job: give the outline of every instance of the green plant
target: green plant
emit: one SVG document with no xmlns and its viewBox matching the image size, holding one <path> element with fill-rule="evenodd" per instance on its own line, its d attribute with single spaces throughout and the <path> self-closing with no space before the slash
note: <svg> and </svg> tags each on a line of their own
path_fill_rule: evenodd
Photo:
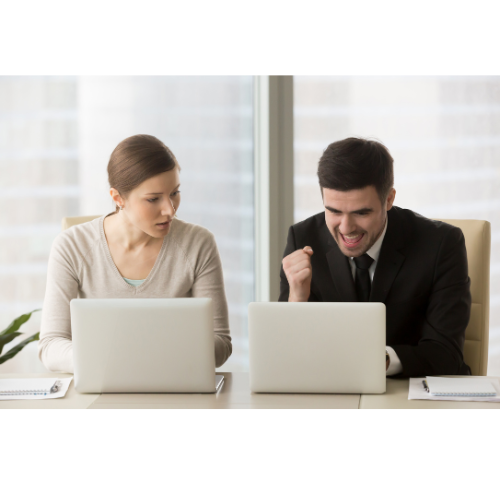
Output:
<svg viewBox="0 0 500 500">
<path fill-rule="evenodd" d="M 39 340 L 39 332 L 29 337 L 16 345 L 3 355 L 1 356 L 4 346 L 20 335 L 22 335 L 22 332 L 17 331 L 20 326 L 28 321 L 33 313 L 38 311 L 41 309 L 37 309 L 29 313 L 24 314 L 15 319 L 7 328 L 0 333 L 0 364 L 1 364 L 15 356 L 19 352 L 30 342 Z"/>
</svg>

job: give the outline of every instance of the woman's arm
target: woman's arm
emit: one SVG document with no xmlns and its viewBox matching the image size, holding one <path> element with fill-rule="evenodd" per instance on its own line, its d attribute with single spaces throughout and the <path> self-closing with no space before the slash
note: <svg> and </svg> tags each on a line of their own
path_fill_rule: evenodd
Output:
<svg viewBox="0 0 500 500">
<path fill-rule="evenodd" d="M 214 315 L 215 353 L 215 361 L 216 367 L 222 366 L 232 353 L 232 347 L 229 327 L 227 303 L 225 293 L 221 260 L 218 251 L 213 235 L 207 231 L 207 241 L 203 244 L 195 266 L 195 280 L 192 287 L 192 297 L 207 297 L 212 298 Z"/>
<path fill-rule="evenodd" d="M 79 281 L 77 277 L 76 260 L 71 254 L 68 237 L 62 232 L 53 243 L 49 257 L 46 291 L 43 305 L 39 347 L 39 357 L 48 370 L 73 373 L 72 341 L 70 311 L 70 301 L 78 296 Z"/>
</svg>

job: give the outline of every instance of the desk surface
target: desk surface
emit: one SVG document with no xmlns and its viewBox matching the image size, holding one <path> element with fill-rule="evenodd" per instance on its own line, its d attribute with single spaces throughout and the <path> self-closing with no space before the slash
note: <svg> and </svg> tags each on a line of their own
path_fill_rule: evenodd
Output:
<svg viewBox="0 0 500 500">
<path fill-rule="evenodd" d="M 377 395 L 334 395 L 312 394 L 252 394 L 249 389 L 249 373 L 221 373 L 226 377 L 223 385 L 217 394 L 80 394 L 76 392 L 72 382 L 65 397 L 61 399 L 0 401 L 0 408 L 30 408 L 35 409 L 50 408 L 97 409 L 126 408 L 149 409 L 157 408 L 198 409 L 259 409 L 263 408 L 274 409 L 347 409 L 432 408 L 436 409 L 449 408 L 477 408 L 500 409 L 500 403 L 444 401 L 408 400 L 409 379 L 387 379 L 387 394 Z M 1 378 L 25 378 L 54 377 L 56 374 L 0 374 Z M 57 376 L 71 376 L 67 374 L 58 374 Z"/>
<path fill-rule="evenodd" d="M 359 407 L 360 395 L 284 394 L 260 394 L 250 393 L 249 374 L 236 372 L 232 373 L 220 372 L 225 377 L 224 382 L 217 394 L 101 394 L 89 407 L 93 409 L 104 408 L 187 408 L 210 409 L 319 409 L 327 408 L 334 409 L 340 408 L 349 409 L 355 409 Z"/>
<path fill-rule="evenodd" d="M 468 409 L 500 409 L 500 403 L 482 402 L 441 401 L 419 400 L 408 400 L 409 384 L 409 379 L 387 379 L 387 389 L 385 394 L 379 395 L 361 395 L 360 404 L 359 409 Z"/>
</svg>

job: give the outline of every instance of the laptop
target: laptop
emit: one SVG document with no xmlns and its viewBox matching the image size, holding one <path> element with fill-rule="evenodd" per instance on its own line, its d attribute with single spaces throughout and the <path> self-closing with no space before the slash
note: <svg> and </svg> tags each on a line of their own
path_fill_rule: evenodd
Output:
<svg viewBox="0 0 500 500">
<path fill-rule="evenodd" d="M 329 393 L 380 394 L 386 391 L 385 347 L 386 343 L 386 316 L 385 305 L 381 303 L 250 303 L 249 308 L 250 387 L 252 392 L 279 393 Z"/>
<path fill-rule="evenodd" d="M 74 367 L 75 390 L 86 393 L 215 393 L 216 388 L 212 298 L 175 298 L 169 299 L 133 298 L 129 299 L 73 299 L 70 304 Z"/>
</svg>

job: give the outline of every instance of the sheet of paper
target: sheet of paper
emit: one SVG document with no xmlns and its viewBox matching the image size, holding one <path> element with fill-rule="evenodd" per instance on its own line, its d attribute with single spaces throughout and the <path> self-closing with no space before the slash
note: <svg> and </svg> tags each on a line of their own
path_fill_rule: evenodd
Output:
<svg viewBox="0 0 500 500">
<path fill-rule="evenodd" d="M 438 396 L 433 396 L 426 392 L 422 383 L 424 377 L 420 378 L 410 378 L 408 399 L 413 400 L 417 399 L 424 400 L 459 401 L 471 401 L 494 402 L 500 402 L 500 384 L 498 378 L 494 377 L 476 377 L 478 378 L 487 379 L 493 386 L 497 393 L 497 396 L 493 397 L 480 397 Z"/>
<path fill-rule="evenodd" d="M 468 378 L 462 377 L 426 377 L 426 380 L 429 387 L 429 391 L 432 395 L 453 396 L 458 396 L 483 397 L 487 396 L 492 397 L 497 396 L 496 392 L 491 382 L 485 377 L 472 377 Z"/>
<path fill-rule="evenodd" d="M 55 378 L 11 379 L 0 379 L 0 391 L 29 390 L 33 390 L 50 389 L 57 379 L 63 383 L 61 389 L 54 393 L 43 394 L 11 395 L 0 395 L 0 400 L 19 400 L 50 399 L 61 398 L 65 396 L 73 377 L 59 378 L 55 377 Z"/>
</svg>

